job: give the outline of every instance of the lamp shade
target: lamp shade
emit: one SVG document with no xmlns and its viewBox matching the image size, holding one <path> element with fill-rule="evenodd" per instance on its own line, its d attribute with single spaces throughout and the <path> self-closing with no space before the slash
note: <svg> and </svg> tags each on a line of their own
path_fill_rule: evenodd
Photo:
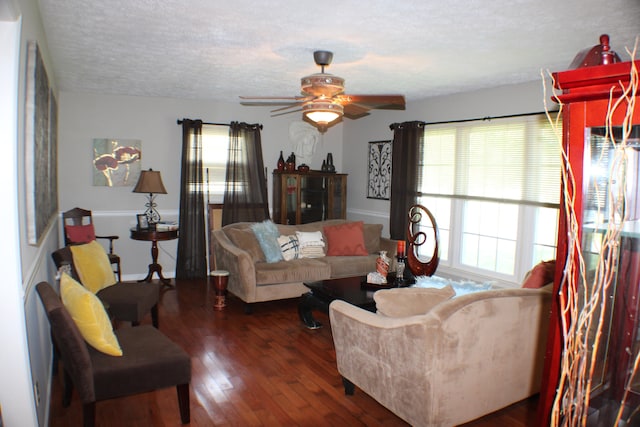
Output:
<svg viewBox="0 0 640 427">
<path fill-rule="evenodd" d="M 139 179 L 133 191 L 133 192 L 138 193 L 143 193 L 168 194 L 163 184 L 160 173 L 161 172 L 150 169 L 147 171 L 141 171 Z"/>
</svg>

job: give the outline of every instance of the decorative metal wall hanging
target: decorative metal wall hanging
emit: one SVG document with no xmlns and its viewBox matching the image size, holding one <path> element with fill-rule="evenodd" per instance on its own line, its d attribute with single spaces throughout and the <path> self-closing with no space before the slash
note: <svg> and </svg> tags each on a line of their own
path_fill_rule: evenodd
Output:
<svg viewBox="0 0 640 427">
<path fill-rule="evenodd" d="M 368 181 L 367 198 L 386 200 L 390 199 L 392 160 L 392 141 L 375 141 L 369 142 L 368 153 L 369 166 L 368 167 Z"/>
</svg>

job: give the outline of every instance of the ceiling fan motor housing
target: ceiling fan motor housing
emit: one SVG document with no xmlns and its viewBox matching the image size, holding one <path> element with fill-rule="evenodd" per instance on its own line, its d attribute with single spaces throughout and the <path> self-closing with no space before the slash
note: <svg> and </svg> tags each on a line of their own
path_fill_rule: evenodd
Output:
<svg viewBox="0 0 640 427">
<path fill-rule="evenodd" d="M 301 78 L 301 93 L 308 96 L 321 97 L 323 96 L 329 98 L 344 92 L 344 80 L 343 78 L 326 73 L 318 73 Z"/>
<path fill-rule="evenodd" d="M 315 51 L 313 55 L 315 63 L 323 68 L 323 73 L 324 71 L 324 67 L 330 65 L 332 61 L 333 55 L 333 53 L 329 51 Z"/>
</svg>

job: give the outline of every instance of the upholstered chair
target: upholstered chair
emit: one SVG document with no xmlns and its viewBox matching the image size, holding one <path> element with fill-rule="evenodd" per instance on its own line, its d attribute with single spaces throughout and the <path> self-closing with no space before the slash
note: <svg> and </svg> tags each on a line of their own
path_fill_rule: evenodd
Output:
<svg viewBox="0 0 640 427">
<path fill-rule="evenodd" d="M 95 293 L 105 304 L 110 315 L 117 321 L 129 321 L 136 327 L 147 314 L 151 312 L 152 323 L 155 327 L 159 328 L 158 301 L 159 303 L 160 284 L 153 282 L 119 282 L 101 289 Z M 84 285 L 80 279 L 75 265 L 71 247 L 66 246 L 52 252 L 52 258 L 58 270 L 67 269 L 71 277 Z"/>
<path fill-rule="evenodd" d="M 66 408 L 70 404 L 73 388 L 77 391 L 83 406 L 83 425 L 87 427 L 94 426 L 96 402 L 108 399 L 122 397 L 169 387 L 176 386 L 181 420 L 183 424 L 190 423 L 189 386 L 191 378 L 191 366 L 189 354 L 155 328 L 145 325 L 134 328 L 121 328 L 113 331 L 121 350 L 121 356 L 108 355 L 88 345 L 71 315 L 52 286 L 46 282 L 41 282 L 36 287 L 50 323 L 52 336 L 64 368 L 64 391 L 63 404 Z"/>
<path fill-rule="evenodd" d="M 552 295 L 549 285 L 539 289 L 506 288 L 489 290 L 458 296 L 424 295 L 426 290 L 408 288 L 377 291 L 374 296 L 378 312 L 373 313 L 339 300 L 330 303 L 330 320 L 336 353 L 337 369 L 342 376 L 346 394 L 354 394 L 356 386 L 413 426 L 448 427 L 470 421 L 538 393 L 540 387 Z M 381 301 L 387 292 L 390 298 Z"/>
</svg>

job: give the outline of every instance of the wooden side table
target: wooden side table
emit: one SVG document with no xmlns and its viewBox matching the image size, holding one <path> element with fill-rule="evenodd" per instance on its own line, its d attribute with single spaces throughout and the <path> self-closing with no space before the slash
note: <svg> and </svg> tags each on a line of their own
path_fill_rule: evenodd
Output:
<svg viewBox="0 0 640 427">
<path fill-rule="evenodd" d="M 152 229 L 145 229 L 131 228 L 131 239 L 142 241 L 151 241 L 152 243 L 151 252 L 152 262 L 148 267 L 148 275 L 143 279 L 139 280 L 139 282 L 150 282 L 154 272 L 157 273 L 162 283 L 166 285 L 171 285 L 170 280 L 162 275 L 162 266 L 157 262 L 158 256 L 158 249 L 157 242 L 159 241 L 172 240 L 178 238 L 178 230 L 159 231 Z"/>
</svg>

